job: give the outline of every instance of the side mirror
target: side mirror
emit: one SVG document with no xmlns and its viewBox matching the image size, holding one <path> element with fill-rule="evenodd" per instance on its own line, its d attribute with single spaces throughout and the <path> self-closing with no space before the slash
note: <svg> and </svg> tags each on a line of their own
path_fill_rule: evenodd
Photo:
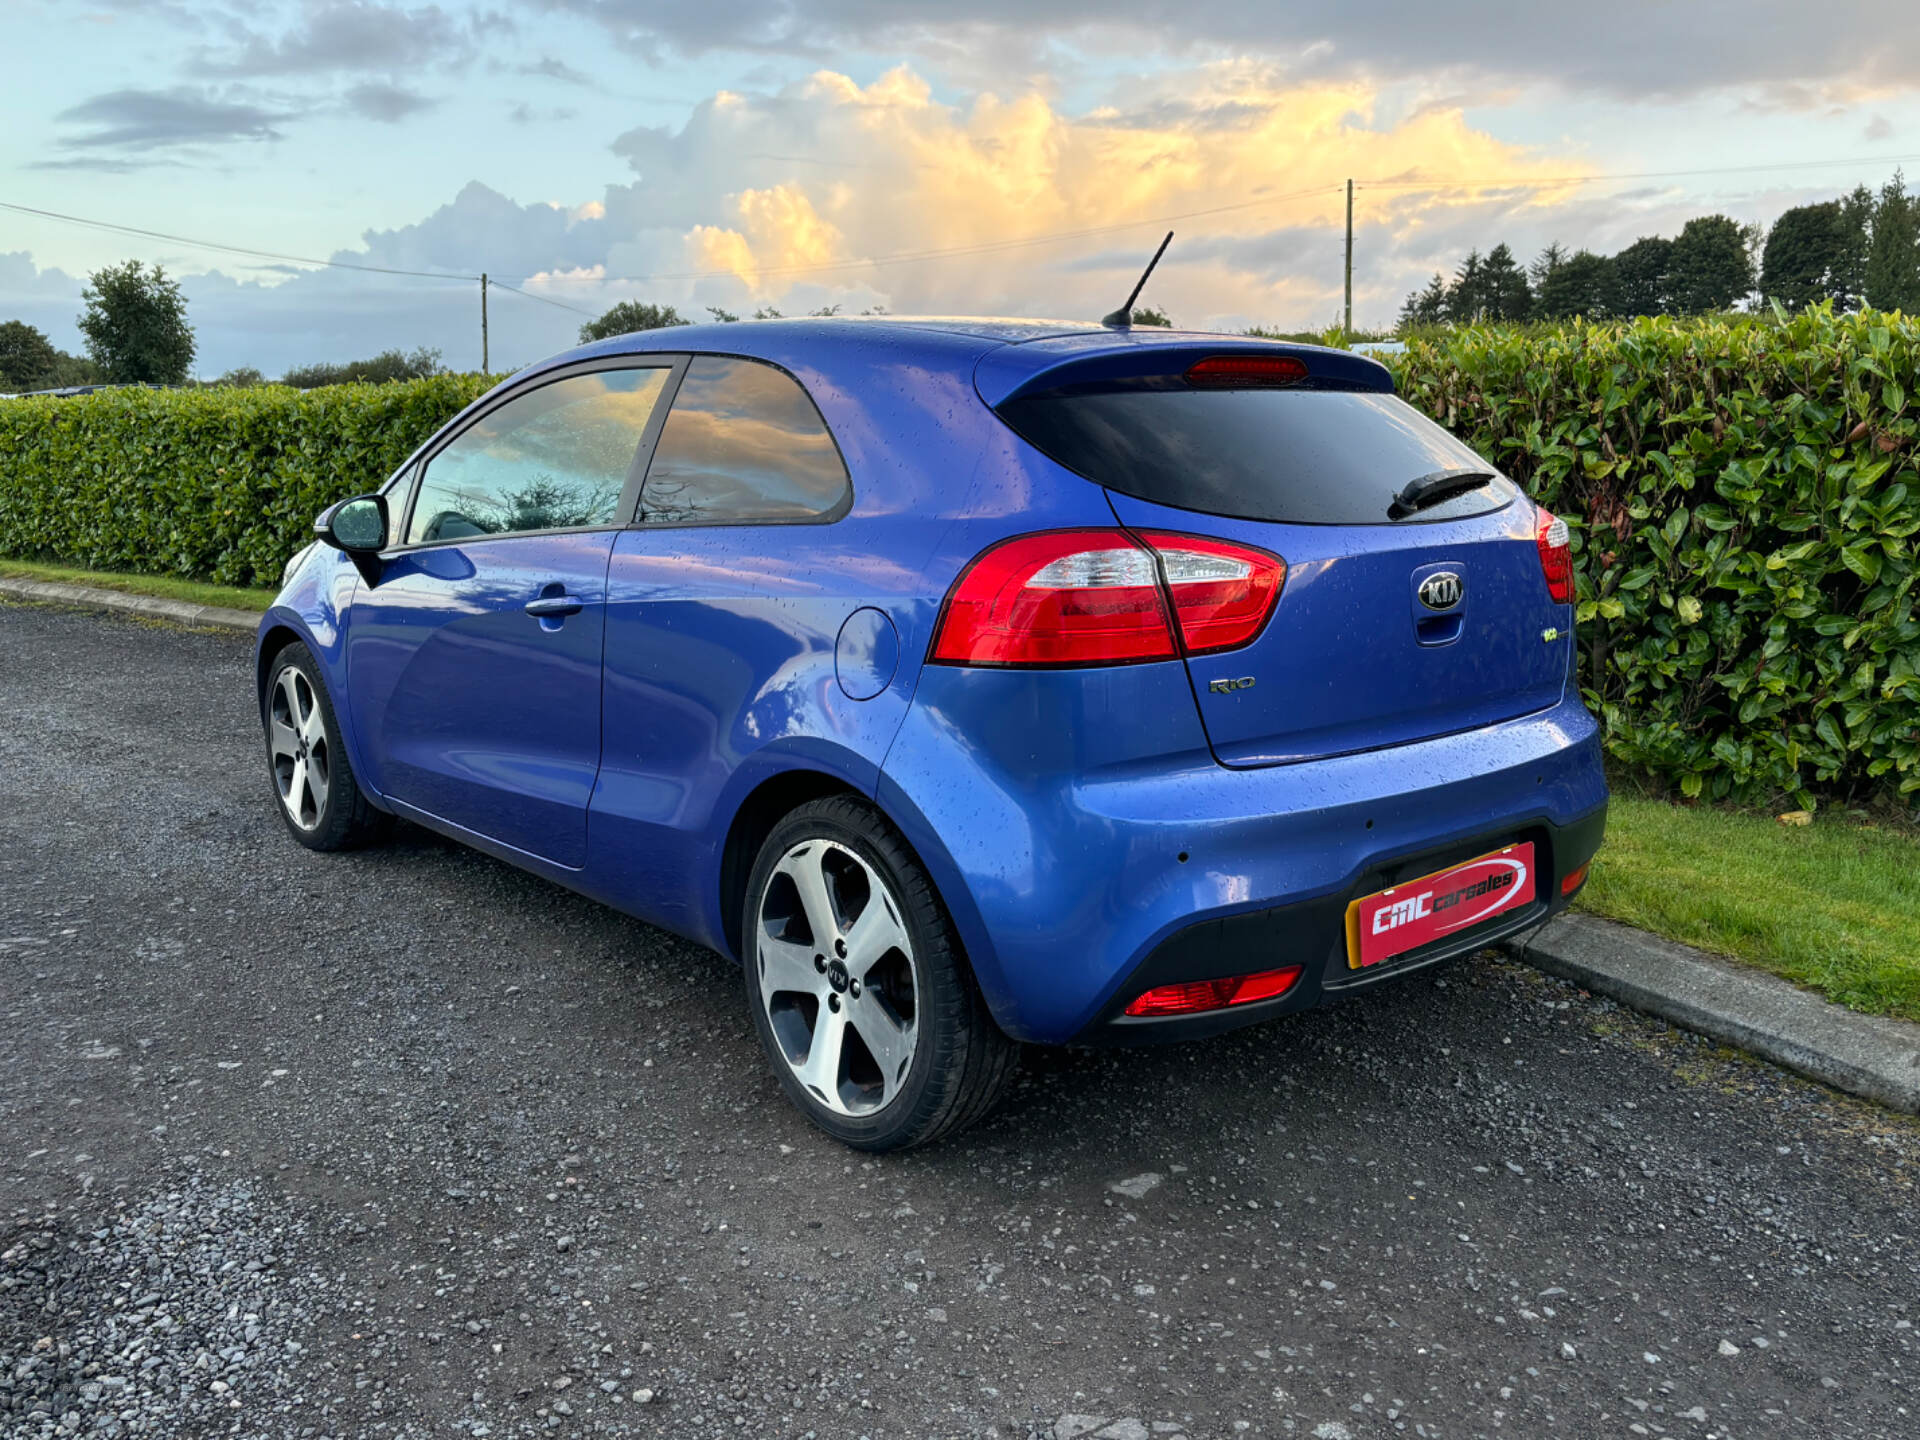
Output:
<svg viewBox="0 0 1920 1440">
<path fill-rule="evenodd" d="M 386 547 L 389 521 L 385 496 L 375 493 L 342 500 L 324 511 L 314 522 L 315 535 L 320 541 L 345 553 L 369 586 L 377 584 L 381 573 L 380 551 Z"/>
<path fill-rule="evenodd" d="M 344 500 L 328 508 L 315 521 L 315 534 L 321 541 L 350 555 L 377 554 L 387 543 L 388 515 L 385 497 L 379 494 L 370 494 Z"/>
</svg>

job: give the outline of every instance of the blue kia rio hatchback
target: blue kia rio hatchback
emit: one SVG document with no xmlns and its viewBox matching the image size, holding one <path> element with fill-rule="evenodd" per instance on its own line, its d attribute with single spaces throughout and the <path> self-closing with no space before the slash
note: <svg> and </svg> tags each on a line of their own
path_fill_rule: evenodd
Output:
<svg viewBox="0 0 1920 1440">
<path fill-rule="evenodd" d="M 1210 335 L 1070 324 L 887 319 L 702 326 L 625 335 L 558 356 L 504 382 L 445 426 L 377 490 L 328 509 L 258 634 L 258 687 L 274 796 L 295 840 L 321 851 L 367 842 L 393 815 L 421 824 L 738 959 L 751 1015 L 781 1085 L 810 1119 L 848 1144 L 876 1151 L 930 1140 L 983 1116 L 1011 1081 L 1019 1043 L 1135 1042 L 1194 1036 L 1311 1007 L 1501 939 L 1567 905 L 1601 840 L 1607 799 L 1596 728 L 1575 687 L 1568 530 L 1472 451 L 1397 399 L 1381 365 L 1345 352 Z"/>
</svg>

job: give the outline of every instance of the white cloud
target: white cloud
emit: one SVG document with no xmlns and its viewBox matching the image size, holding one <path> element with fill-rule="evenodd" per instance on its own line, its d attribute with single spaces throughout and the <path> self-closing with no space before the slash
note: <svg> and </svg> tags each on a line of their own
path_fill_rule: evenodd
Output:
<svg viewBox="0 0 1920 1440">
<path fill-rule="evenodd" d="M 1468 123 L 1458 105 L 1389 106 L 1360 79 L 1295 80 L 1270 66 L 1240 60 L 1200 66 L 1129 95 L 1128 105 L 1075 112 L 1037 88 L 948 104 L 914 70 L 899 68 L 866 85 L 827 70 L 768 95 L 722 92 L 699 104 L 681 128 L 635 126 L 613 143 L 634 173 L 596 198 L 569 195 L 522 204 L 474 181 L 420 222 L 369 233 L 334 259 L 395 269 L 489 276 L 543 300 L 497 291 L 490 308 L 494 361 L 526 362 L 570 345 L 582 319 L 628 297 L 673 304 L 691 318 L 712 304 L 743 313 L 767 303 L 793 314 L 834 303 L 851 313 L 881 303 L 893 312 L 1100 316 L 1121 300 L 1164 227 L 1179 233 L 1145 297 L 1191 327 L 1320 326 L 1340 303 L 1343 179 L 1568 177 L 1588 170 L 1579 156 L 1541 154 L 1503 142 Z M 478 364 L 478 283 L 325 272 L 243 271 L 223 261 L 224 273 L 188 277 L 186 288 L 207 374 L 246 363 L 275 374 L 294 364 L 431 345 L 460 367 Z M 1524 259 L 1550 239 L 1610 251 L 1714 206 L 1667 191 L 1599 199 L 1595 190 L 1514 185 L 1501 190 L 1435 193 L 1364 185 L 1357 198 L 1356 320 L 1390 323 L 1404 294 L 1475 246 L 1506 242 Z M 0 305 L 46 304 L 47 274 L 0 270 Z"/>
</svg>

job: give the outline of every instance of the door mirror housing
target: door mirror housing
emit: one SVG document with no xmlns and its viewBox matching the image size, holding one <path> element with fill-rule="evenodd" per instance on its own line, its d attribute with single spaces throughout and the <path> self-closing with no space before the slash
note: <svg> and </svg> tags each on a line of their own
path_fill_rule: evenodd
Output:
<svg viewBox="0 0 1920 1440">
<path fill-rule="evenodd" d="M 321 541 L 352 556 L 375 555 L 387 545 L 388 514 L 385 496 L 375 493 L 346 499 L 328 508 L 315 521 L 315 534 Z"/>
<path fill-rule="evenodd" d="M 323 511 L 314 524 L 316 537 L 322 542 L 346 554 L 369 586 L 377 584 L 381 574 L 380 551 L 387 546 L 389 520 L 386 498 L 378 492 L 343 500 Z"/>
</svg>

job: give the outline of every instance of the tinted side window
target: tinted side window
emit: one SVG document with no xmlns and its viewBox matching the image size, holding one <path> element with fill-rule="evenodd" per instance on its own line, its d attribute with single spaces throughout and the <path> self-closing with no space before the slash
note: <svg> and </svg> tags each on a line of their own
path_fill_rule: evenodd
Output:
<svg viewBox="0 0 1920 1440">
<path fill-rule="evenodd" d="M 849 494 L 849 477 L 833 440 L 812 401 L 796 381 L 778 369 L 760 362 L 708 356 L 693 358 L 668 415 L 650 463 L 641 503 L 642 519 L 653 523 L 691 524 L 812 519 L 832 514 Z"/>
<path fill-rule="evenodd" d="M 1478 454 L 1401 400 L 1389 394 L 1345 391 L 1132 389 L 1016 398 L 1000 406 L 999 414 L 1023 438 L 1064 466 L 1116 491 L 1183 509 L 1254 520 L 1326 524 L 1386 524 L 1394 495 L 1411 480 L 1436 471 L 1493 468 Z M 1496 477 L 1490 483 L 1417 512 L 1419 521 L 1459 519 L 1504 507 L 1520 492 L 1510 481 Z"/>
<path fill-rule="evenodd" d="M 618 502 L 646 427 L 671 373 L 663 368 L 593 371 L 540 386 L 487 413 L 429 460 L 412 512 L 407 543 L 618 523 Z"/>
</svg>

